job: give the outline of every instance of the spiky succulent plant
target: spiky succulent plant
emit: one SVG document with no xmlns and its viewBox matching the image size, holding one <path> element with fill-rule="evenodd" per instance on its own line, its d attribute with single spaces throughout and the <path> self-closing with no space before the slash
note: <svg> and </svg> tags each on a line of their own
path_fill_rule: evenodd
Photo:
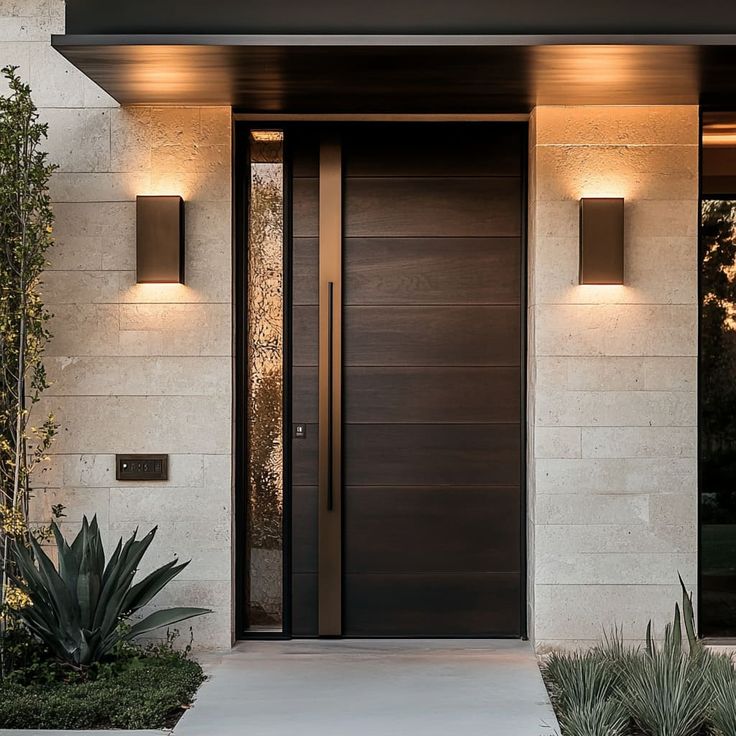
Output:
<svg viewBox="0 0 736 736">
<path fill-rule="evenodd" d="M 28 546 L 18 541 L 13 548 L 13 557 L 17 571 L 14 582 L 31 602 L 14 613 L 33 634 L 46 644 L 56 657 L 77 669 L 82 669 L 104 658 L 121 642 L 210 611 L 200 608 L 176 608 L 157 610 L 128 626 L 123 625 L 190 563 L 172 560 L 134 583 L 139 564 L 155 536 L 156 527 L 138 541 L 136 531 L 125 543 L 121 538 L 107 564 L 96 516 L 89 523 L 85 516 L 80 531 L 71 544 L 67 543 L 57 523 L 51 524 L 56 546 L 58 565 L 54 563 L 36 539 L 29 535 Z"/>
</svg>

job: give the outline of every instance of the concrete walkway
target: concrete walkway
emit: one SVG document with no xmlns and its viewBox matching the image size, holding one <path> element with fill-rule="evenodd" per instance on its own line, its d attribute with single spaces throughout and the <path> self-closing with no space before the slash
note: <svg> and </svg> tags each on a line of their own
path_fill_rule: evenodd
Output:
<svg viewBox="0 0 736 736">
<path fill-rule="evenodd" d="M 204 664 L 211 677 L 202 687 L 193 706 L 177 724 L 173 736 L 287 736 L 471 736 L 550 736 L 560 732 L 542 681 L 531 646 L 525 642 L 493 640 L 324 640 L 316 641 L 260 642 L 242 643 L 231 652 Z"/>
</svg>

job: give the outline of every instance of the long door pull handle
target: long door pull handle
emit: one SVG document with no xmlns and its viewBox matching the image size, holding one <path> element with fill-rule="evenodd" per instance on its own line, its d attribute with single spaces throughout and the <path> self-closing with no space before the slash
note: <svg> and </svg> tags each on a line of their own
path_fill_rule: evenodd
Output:
<svg viewBox="0 0 736 736">
<path fill-rule="evenodd" d="M 328 282 L 328 342 L 327 357 L 328 365 L 327 369 L 328 375 L 328 427 L 327 432 L 328 436 L 327 449 L 327 510 L 332 512 L 334 501 L 333 476 L 333 391 L 333 387 L 334 327 L 334 282 Z"/>
</svg>

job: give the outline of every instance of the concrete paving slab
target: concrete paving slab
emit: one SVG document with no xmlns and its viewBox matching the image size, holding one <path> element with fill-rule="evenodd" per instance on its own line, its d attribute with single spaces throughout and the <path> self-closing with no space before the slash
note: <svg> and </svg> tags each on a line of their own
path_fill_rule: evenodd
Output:
<svg viewBox="0 0 736 736">
<path fill-rule="evenodd" d="M 532 647 L 526 642 L 491 640 L 304 640 L 300 641 L 240 643 L 233 651 L 203 663 L 211 678 L 202 686 L 193 706 L 176 725 L 173 736 L 285 736 L 292 733 L 301 736 L 435 736 L 550 736 L 560 731 L 540 675 Z"/>
</svg>

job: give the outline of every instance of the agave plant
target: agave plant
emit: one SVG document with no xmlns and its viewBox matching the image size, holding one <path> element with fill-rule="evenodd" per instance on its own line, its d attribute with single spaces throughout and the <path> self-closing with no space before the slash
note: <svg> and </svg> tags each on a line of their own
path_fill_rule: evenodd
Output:
<svg viewBox="0 0 736 736">
<path fill-rule="evenodd" d="M 693 658 L 697 658 L 705 651 L 697 637 L 694 612 L 692 601 L 692 596 L 688 591 L 679 573 L 678 576 L 682 592 L 682 618 L 679 606 L 676 602 L 673 622 L 665 627 L 665 644 L 671 646 L 679 652 L 682 652 L 682 627 L 684 623 L 689 652 Z M 654 640 L 652 634 L 652 622 L 650 619 L 646 632 L 646 651 L 648 655 L 652 656 L 655 650 Z"/>
<path fill-rule="evenodd" d="M 201 608 L 175 608 L 156 611 L 129 626 L 122 625 L 137 611 L 150 602 L 156 594 L 188 565 L 175 559 L 152 572 L 137 582 L 133 582 L 140 562 L 155 536 L 156 527 L 138 541 L 136 531 L 124 544 L 122 537 L 107 564 L 96 516 L 89 523 L 85 517 L 80 531 L 70 545 L 65 540 L 57 524 L 52 524 L 58 559 L 57 568 L 38 542 L 31 535 L 28 547 L 18 542 L 13 548 L 13 559 L 16 566 L 15 584 L 30 598 L 30 604 L 17 611 L 17 615 L 30 631 L 46 644 L 59 659 L 78 669 L 82 669 L 100 660 L 111 652 L 116 645 L 161 627 L 210 612 Z"/>
<path fill-rule="evenodd" d="M 635 660 L 627 675 L 626 681 L 620 696 L 640 730 L 652 736 L 695 736 L 700 733 L 707 719 L 711 694 L 709 685 L 697 660 L 682 652 L 673 638 L 666 639 L 661 648 L 655 646 L 651 652 Z"/>
<path fill-rule="evenodd" d="M 710 720 L 713 732 L 719 736 L 730 736 L 736 732 L 736 679 L 729 659 L 727 667 L 718 668 L 722 670 L 721 676 L 716 675 L 712 677 L 712 699 L 710 705 Z"/>
</svg>

